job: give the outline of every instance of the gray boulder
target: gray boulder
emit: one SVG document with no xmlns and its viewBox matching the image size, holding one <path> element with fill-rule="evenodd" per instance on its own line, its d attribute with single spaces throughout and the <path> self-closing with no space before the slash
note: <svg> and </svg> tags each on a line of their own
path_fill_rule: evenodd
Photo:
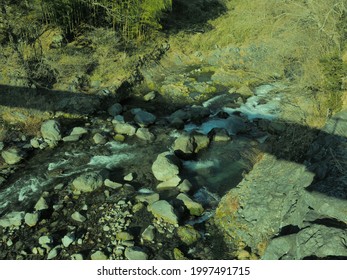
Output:
<svg viewBox="0 0 347 280">
<path fill-rule="evenodd" d="M 114 104 L 108 108 L 108 113 L 112 116 L 114 117 L 122 113 L 123 109 L 122 105 L 118 103 L 116 103 Z"/>
<path fill-rule="evenodd" d="M 137 112 L 134 118 L 135 121 L 142 127 L 144 127 L 153 124 L 156 120 L 156 116 L 146 111 L 142 110 L 141 110 Z"/>
</svg>

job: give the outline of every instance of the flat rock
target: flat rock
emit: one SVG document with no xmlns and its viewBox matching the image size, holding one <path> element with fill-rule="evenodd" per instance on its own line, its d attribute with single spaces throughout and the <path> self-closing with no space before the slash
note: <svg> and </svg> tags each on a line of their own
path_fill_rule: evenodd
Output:
<svg viewBox="0 0 347 280">
<path fill-rule="evenodd" d="M 44 197 L 40 197 L 36 204 L 35 203 L 34 209 L 37 211 L 44 210 L 49 208 L 49 206 L 46 201 Z"/>
<path fill-rule="evenodd" d="M 146 254 L 143 250 L 144 249 L 142 249 L 138 247 L 127 247 L 124 252 L 125 256 L 128 260 L 147 260 L 148 258 L 147 252 Z"/>
<path fill-rule="evenodd" d="M 156 160 L 155 161 L 152 166 L 152 171 L 156 179 L 160 181 L 167 181 L 172 178 L 179 174 L 179 169 L 178 165 L 179 161 L 174 155 L 169 152 L 165 152 L 158 155 Z"/>
<path fill-rule="evenodd" d="M 160 197 L 158 193 L 151 193 L 147 194 L 140 194 L 135 197 L 135 199 L 139 202 L 143 202 L 148 204 L 149 205 L 159 200 L 159 196 Z"/>
<path fill-rule="evenodd" d="M 75 178 L 72 184 L 75 190 L 82 192 L 91 192 L 102 186 L 103 182 L 102 176 L 99 173 L 95 172 L 91 172 L 80 175 L 79 177 Z"/>
<path fill-rule="evenodd" d="M 198 216 L 200 216 L 204 211 L 204 209 L 200 203 L 194 201 L 189 197 L 185 194 L 181 193 L 177 196 L 177 199 L 182 201 L 189 211 L 191 215 Z"/>
<path fill-rule="evenodd" d="M 148 211 L 152 213 L 156 218 L 161 219 L 165 222 L 175 225 L 179 224 L 178 223 L 178 219 L 171 204 L 164 200 L 159 200 L 147 206 Z"/>
<path fill-rule="evenodd" d="M 153 225 L 149 225 L 143 232 L 141 235 L 141 236 L 143 240 L 151 242 L 154 241 L 155 235 L 155 227 Z"/>
<path fill-rule="evenodd" d="M 138 130 L 137 128 L 136 135 L 137 137 L 142 140 L 150 142 L 154 141 L 155 137 L 154 134 L 149 131 L 148 128 L 139 128 Z"/>
<path fill-rule="evenodd" d="M 175 188 L 178 186 L 181 181 L 181 178 L 178 176 L 176 176 L 166 181 L 159 183 L 156 188 L 158 191 L 162 191 Z"/>
<path fill-rule="evenodd" d="M 116 133 L 122 134 L 126 135 L 131 136 L 135 135 L 136 131 L 136 127 L 130 124 L 126 123 L 117 123 L 114 125 L 114 129 Z"/>
<path fill-rule="evenodd" d="M 93 137 L 93 139 L 94 143 L 98 145 L 102 145 L 106 143 L 107 142 L 105 137 L 99 133 L 96 133 Z"/>
</svg>

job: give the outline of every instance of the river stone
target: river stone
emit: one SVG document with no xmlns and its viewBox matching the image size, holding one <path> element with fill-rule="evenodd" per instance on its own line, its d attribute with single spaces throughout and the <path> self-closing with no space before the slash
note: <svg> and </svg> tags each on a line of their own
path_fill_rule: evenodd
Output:
<svg viewBox="0 0 347 280">
<path fill-rule="evenodd" d="M 180 162 L 179 161 L 174 155 L 169 152 L 165 152 L 158 155 L 156 160 L 155 161 L 152 166 L 152 171 L 156 179 L 160 181 L 167 181 L 172 178 L 179 174 L 179 168 L 176 164 Z"/>
<path fill-rule="evenodd" d="M 154 141 L 155 137 L 154 134 L 149 131 L 148 128 L 138 128 L 136 132 L 136 136 L 140 139 L 150 142 Z"/>
<path fill-rule="evenodd" d="M 73 182 L 72 183 L 75 190 L 82 192 L 91 192 L 102 186 L 103 182 L 102 176 L 99 173 L 95 172 L 90 172 L 80 175 L 79 177 L 75 178 Z"/>
<path fill-rule="evenodd" d="M 158 191 L 162 191 L 172 189 L 177 187 L 181 181 L 181 178 L 178 176 L 176 176 L 166 181 L 159 183 L 156 188 Z"/>
<path fill-rule="evenodd" d="M 177 187 L 177 188 L 180 192 L 185 193 L 189 192 L 192 188 L 192 184 L 186 179 L 184 179 Z"/>
<path fill-rule="evenodd" d="M 91 260 L 108 260 L 108 257 L 101 251 L 98 251 L 94 252 L 91 256 Z"/>
<path fill-rule="evenodd" d="M 23 153 L 19 148 L 13 147 L 14 148 L 10 148 L 1 152 L 1 154 L 6 163 L 11 165 L 15 164 L 19 162 L 23 159 Z"/>
<path fill-rule="evenodd" d="M 127 247 L 124 252 L 125 256 L 128 260 L 146 260 L 148 259 L 148 255 L 142 249 L 138 247 Z"/>
<path fill-rule="evenodd" d="M 154 91 L 152 91 L 148 93 L 144 96 L 144 100 L 147 101 L 147 102 L 152 100 L 155 99 L 156 95 Z"/>
<path fill-rule="evenodd" d="M 114 117 L 122 113 L 123 109 L 122 105 L 118 103 L 116 103 L 114 104 L 108 108 L 108 111 L 109 115 L 113 116 Z"/>
<path fill-rule="evenodd" d="M 106 143 L 107 142 L 105 137 L 99 133 L 96 133 L 93 137 L 93 139 L 94 143 L 98 145 L 102 145 Z"/>
<path fill-rule="evenodd" d="M 83 260 L 83 255 L 81 254 L 73 254 L 70 256 L 71 260 Z"/>
<path fill-rule="evenodd" d="M 131 136 L 135 135 L 136 131 L 136 127 L 130 124 L 126 123 L 117 123 L 114 125 L 114 129 L 116 133 L 122 134 L 126 135 Z"/>
<path fill-rule="evenodd" d="M 164 200 L 159 200 L 147 206 L 148 211 L 152 213 L 156 218 L 161 219 L 165 222 L 175 225 L 179 224 L 178 223 L 178 219 L 171 204 Z"/>
<path fill-rule="evenodd" d="M 24 213 L 23 211 L 19 212 L 14 211 L 7 214 L 0 219 L 0 226 L 5 227 L 3 228 L 15 226 L 17 227 L 21 225 L 25 214 Z"/>
<path fill-rule="evenodd" d="M 186 206 L 189 211 L 191 215 L 198 216 L 200 216 L 204 211 L 204 209 L 201 204 L 194 201 L 185 194 L 181 193 L 176 197 L 179 200 L 181 200 L 185 206 Z"/>
<path fill-rule="evenodd" d="M 123 232 L 120 232 L 116 233 L 116 240 L 121 241 L 125 241 L 134 240 L 134 236 L 127 232 L 121 231 Z"/>
<path fill-rule="evenodd" d="M 177 234 L 183 243 L 184 243 L 189 246 L 196 242 L 201 237 L 198 231 L 194 229 L 191 225 L 185 225 L 187 226 L 182 226 L 178 228 L 177 229 Z"/>
<path fill-rule="evenodd" d="M 50 236 L 48 235 L 44 235 L 40 237 L 39 237 L 38 241 L 41 246 L 42 247 L 48 249 L 52 248 L 49 246 L 52 244 L 53 240 L 54 239 Z"/>
<path fill-rule="evenodd" d="M 134 118 L 135 121 L 142 127 L 144 127 L 153 124 L 156 120 L 156 116 L 146 111 L 142 110 L 138 111 L 140 112 L 137 112 Z"/>
<path fill-rule="evenodd" d="M 201 150 L 207 148 L 209 146 L 210 142 L 210 140 L 208 136 L 201 134 L 198 134 L 194 135 L 195 148 L 194 152 L 197 153 Z"/>
<path fill-rule="evenodd" d="M 58 121 L 54 120 L 47 120 L 49 121 L 45 121 L 41 126 L 41 132 L 42 136 L 47 143 L 48 143 L 50 147 L 55 146 L 59 140 L 61 140 L 62 137 L 61 136 L 60 125 Z"/>
<path fill-rule="evenodd" d="M 107 187 L 114 189 L 118 189 L 122 187 L 123 185 L 119 183 L 111 181 L 112 180 L 107 179 L 104 181 L 104 185 Z"/>
<path fill-rule="evenodd" d="M 180 135 L 175 141 L 173 145 L 173 148 L 177 156 L 191 155 L 194 153 L 195 147 L 194 139 L 192 136 L 188 135 Z"/>
<path fill-rule="evenodd" d="M 157 193 L 150 193 L 148 194 L 140 194 L 135 197 L 135 199 L 139 202 L 143 202 L 148 204 L 149 205 L 159 200 L 159 194 Z"/>
<path fill-rule="evenodd" d="M 133 173 L 131 173 L 127 174 L 126 177 L 125 175 L 123 179 L 125 179 L 123 180 L 129 182 L 133 181 L 134 177 Z"/>
<path fill-rule="evenodd" d="M 68 233 L 70 234 L 66 234 L 62 239 L 61 238 L 63 246 L 67 248 L 68 247 L 74 242 L 75 238 L 75 237 L 74 233 Z"/>
<path fill-rule="evenodd" d="M 154 241 L 155 235 L 155 227 L 153 225 L 149 225 L 143 232 L 141 235 L 141 236 L 143 240 L 151 242 Z"/>
<path fill-rule="evenodd" d="M 35 226 L 37 223 L 39 219 L 39 213 L 35 212 L 36 213 L 26 213 L 24 217 L 24 220 L 27 225 L 31 227 Z"/>
<path fill-rule="evenodd" d="M 81 135 L 89 133 L 87 132 L 89 131 L 85 128 L 81 127 L 74 127 L 70 134 L 71 135 Z"/>
<path fill-rule="evenodd" d="M 43 197 L 40 197 L 36 204 L 35 203 L 34 209 L 37 211 L 44 210 L 49 208 L 49 206 L 46 201 Z"/>
<path fill-rule="evenodd" d="M 78 141 L 81 137 L 81 135 L 75 134 L 74 135 L 70 135 L 63 137 L 62 141 L 63 140 L 65 142 L 74 142 Z"/>
<path fill-rule="evenodd" d="M 76 211 L 71 215 L 71 217 L 72 219 L 78 222 L 84 223 L 82 222 L 86 221 L 86 219 L 83 215 Z"/>
<path fill-rule="evenodd" d="M 31 139 L 30 142 L 31 146 L 34 148 L 39 148 L 40 146 L 40 142 L 38 138 L 36 137 L 35 137 Z"/>
</svg>

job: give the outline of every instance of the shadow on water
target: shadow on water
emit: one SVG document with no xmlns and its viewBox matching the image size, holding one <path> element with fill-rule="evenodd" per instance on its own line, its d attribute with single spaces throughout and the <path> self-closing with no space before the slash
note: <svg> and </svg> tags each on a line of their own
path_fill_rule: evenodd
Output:
<svg viewBox="0 0 347 280">
<path fill-rule="evenodd" d="M 315 173 L 315 180 L 306 190 L 311 191 L 316 191 L 342 199 L 347 199 L 347 141 L 346 137 L 347 131 L 347 114 L 336 114 L 329 121 L 323 130 L 314 129 L 303 125 L 288 122 L 284 120 L 278 120 L 274 121 L 259 119 L 247 122 L 248 129 L 233 139 L 255 139 L 254 134 L 264 133 L 271 136 L 261 148 L 264 152 L 272 154 L 279 159 L 298 163 L 306 166 L 309 171 Z M 68 113 L 77 113 L 90 114 L 99 109 L 101 105 L 101 98 L 96 95 L 58 91 L 0 85 L 0 105 L 12 108 L 34 109 L 40 111 L 60 111 Z M 216 153 L 220 160 L 220 171 L 217 165 L 216 170 L 209 169 L 210 174 L 204 174 L 205 178 L 209 178 L 207 182 L 215 180 L 228 180 L 227 175 L 231 176 L 232 185 L 236 186 L 242 179 L 241 173 L 244 166 L 227 161 L 240 155 L 232 156 L 235 151 L 242 152 L 250 148 L 248 144 L 235 146 L 232 141 L 221 149 L 211 146 L 211 151 Z M 162 111 L 163 108 L 176 108 L 162 98 L 148 106 L 149 111 L 157 114 L 170 114 L 169 109 Z M 220 195 L 224 194 L 230 187 L 230 183 L 228 187 L 222 187 Z M 233 169 L 238 170 L 234 175 Z"/>
</svg>

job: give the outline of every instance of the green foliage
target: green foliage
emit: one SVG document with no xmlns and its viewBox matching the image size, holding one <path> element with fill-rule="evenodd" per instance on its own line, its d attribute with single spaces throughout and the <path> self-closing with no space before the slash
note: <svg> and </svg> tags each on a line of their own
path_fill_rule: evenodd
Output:
<svg viewBox="0 0 347 280">
<path fill-rule="evenodd" d="M 85 24 L 93 26 L 104 26 L 113 27 L 117 33 L 125 42 L 136 41 L 140 41 L 150 34 L 153 30 L 157 30 L 161 28 L 159 21 L 164 11 L 171 9 L 172 4 L 172 0 L 42 0 L 42 11 L 47 22 L 60 25 L 68 34 L 73 34 L 78 27 Z"/>
</svg>

